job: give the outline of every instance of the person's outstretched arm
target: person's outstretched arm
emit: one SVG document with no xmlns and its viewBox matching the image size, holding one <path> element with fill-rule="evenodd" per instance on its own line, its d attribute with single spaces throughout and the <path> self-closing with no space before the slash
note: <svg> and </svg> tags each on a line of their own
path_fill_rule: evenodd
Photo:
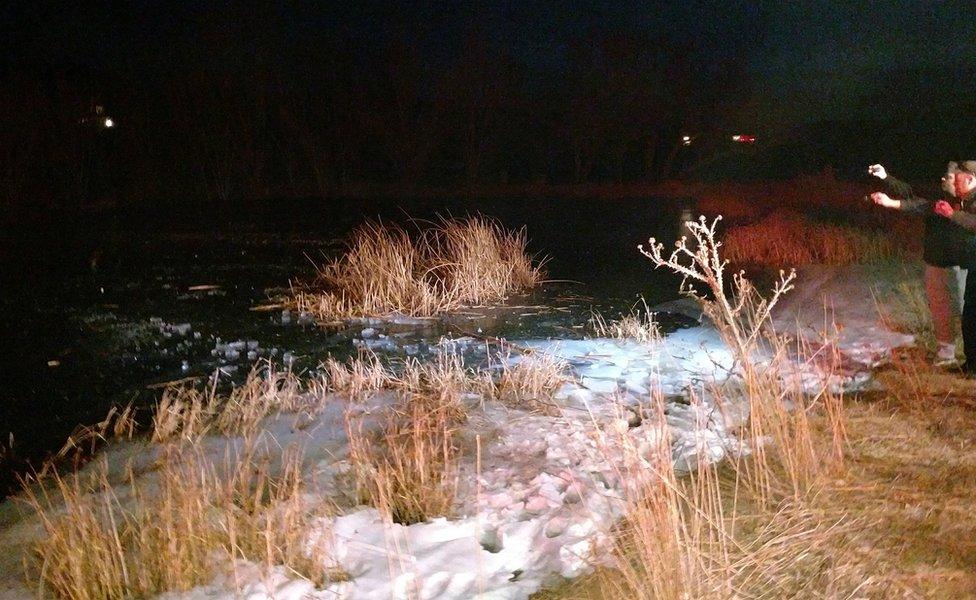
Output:
<svg viewBox="0 0 976 600">
<path fill-rule="evenodd" d="M 879 164 L 875 164 L 868 167 L 868 173 L 884 182 L 887 193 L 891 196 L 897 198 L 910 199 L 916 197 L 910 184 L 900 180 L 889 174 L 883 165 Z"/>
<path fill-rule="evenodd" d="M 931 208 L 933 202 L 920 198 L 912 198 L 894 199 L 884 192 L 876 192 L 870 195 L 870 197 L 874 203 L 886 208 L 890 208 L 916 214 L 926 214 Z"/>
<path fill-rule="evenodd" d="M 896 178 L 890 175 L 884 180 L 890 195 L 898 198 L 907 199 L 915 199 L 916 197 L 911 185 Z"/>
</svg>

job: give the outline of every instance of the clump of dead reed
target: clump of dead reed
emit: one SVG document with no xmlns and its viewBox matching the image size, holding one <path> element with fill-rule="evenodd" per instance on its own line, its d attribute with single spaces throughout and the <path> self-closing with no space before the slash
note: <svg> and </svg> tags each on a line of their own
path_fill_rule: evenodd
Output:
<svg viewBox="0 0 976 600">
<path fill-rule="evenodd" d="M 600 568 L 590 580 L 589 587 L 596 590 L 592 597 L 653 599 L 827 597 L 833 589 L 850 589 L 839 550 L 844 548 L 851 528 L 836 512 L 827 512 L 806 497 L 798 501 L 788 497 L 767 506 L 752 495 L 753 488 L 735 467 L 713 465 L 706 452 L 699 453 L 697 462 L 688 474 L 675 472 L 671 436 L 665 424 L 663 398 L 657 393 L 651 399 L 647 420 L 658 425 L 644 429 L 640 439 L 615 428 L 602 429 L 596 440 L 598 453 L 623 457 L 616 464 L 626 516 L 617 529 L 611 549 L 613 557 L 611 566 Z"/>
<path fill-rule="evenodd" d="M 465 419 L 465 411 L 461 401 L 462 394 L 470 390 L 476 378 L 475 373 L 465 367 L 459 354 L 445 352 L 437 355 L 433 360 L 425 361 L 414 359 L 406 360 L 402 369 L 392 381 L 392 388 L 400 392 L 401 396 L 430 400 L 434 406 L 443 408 L 461 420 Z"/>
<path fill-rule="evenodd" d="M 398 369 L 383 365 L 375 355 L 366 354 L 342 363 L 332 359 L 326 362 L 321 385 L 329 391 L 349 395 L 350 399 L 361 400 L 381 390 L 393 395 L 392 405 L 363 412 L 357 402 L 350 405 L 346 420 L 351 482 L 355 492 L 355 501 L 373 506 L 393 522 L 407 524 L 425 521 L 433 517 L 449 515 L 453 508 L 457 491 L 460 454 L 455 432 L 467 414 L 462 398 L 479 380 L 474 372 L 465 368 L 458 354 L 442 353 L 429 362 L 407 359 Z"/>
<path fill-rule="evenodd" d="M 446 353 L 429 362 L 410 360 L 397 369 L 385 366 L 374 356 L 362 356 L 346 364 L 327 361 L 321 381 L 307 390 L 293 374 L 256 366 L 244 383 L 225 390 L 215 378 L 201 385 L 177 384 L 165 389 L 148 436 L 159 448 L 153 467 L 121 475 L 109 470 L 107 460 L 65 477 L 56 472 L 25 487 L 24 498 L 39 520 L 45 535 L 35 542 L 26 575 L 41 595 L 83 600 L 143 597 L 208 583 L 240 559 L 258 564 L 269 570 L 281 566 L 318 584 L 344 577 L 329 555 L 329 538 L 322 524 L 334 508 L 308 493 L 307 468 L 302 450 L 293 446 L 281 448 L 263 432 L 262 422 L 276 413 L 317 410 L 326 394 L 364 395 L 383 390 L 396 396 L 390 407 L 363 411 L 365 418 L 347 418 L 350 462 L 358 499 L 376 507 L 393 522 L 413 523 L 452 513 L 456 503 L 461 457 L 457 431 L 466 418 L 465 397 L 483 389 L 484 377 L 464 367 L 459 356 Z M 556 363 L 532 356 L 503 375 L 498 387 L 516 403 L 520 396 L 541 397 L 557 383 L 552 376 Z M 128 411 L 100 425 L 98 437 L 132 432 Z M 202 441 L 204 436 L 236 436 L 221 456 Z"/>
<path fill-rule="evenodd" d="M 557 412 L 557 408 L 553 402 L 553 396 L 560 386 L 568 380 L 569 366 L 565 360 L 550 354 L 540 353 L 532 353 L 520 357 L 515 362 L 510 359 L 503 360 L 497 380 L 489 379 L 484 389 L 492 397 L 510 406 L 536 412 L 549 413 Z"/>
<path fill-rule="evenodd" d="M 428 363 L 408 359 L 395 374 L 390 369 L 383 379 L 384 387 L 395 394 L 395 402 L 373 422 L 352 410 L 347 416 L 347 432 L 352 476 L 357 501 L 373 506 L 392 521 L 406 524 L 425 521 L 433 517 L 451 515 L 457 494 L 461 451 L 457 431 L 467 418 L 466 397 L 494 399 L 526 410 L 551 410 L 553 393 L 565 379 L 566 364 L 560 359 L 545 355 L 524 355 L 517 361 L 506 361 L 496 380 L 490 372 L 478 372 L 465 368 L 459 355 L 444 352 Z M 337 372 L 344 373 L 372 373 L 374 368 L 351 365 Z M 367 386 L 356 384 L 352 388 L 361 389 Z"/>
<path fill-rule="evenodd" d="M 388 408 L 375 429 L 365 429 L 363 420 L 346 419 L 350 461 L 359 501 L 373 506 L 393 522 L 408 524 L 425 521 L 433 517 L 450 515 L 457 493 L 460 452 L 455 433 L 464 415 L 460 400 L 460 373 L 434 368 L 422 371 L 414 367 L 400 389 L 400 396 L 395 405 Z M 441 366 L 452 370 L 455 363 L 447 362 Z"/>
<path fill-rule="evenodd" d="M 442 219 L 436 228 L 428 232 L 429 246 L 435 249 L 432 266 L 448 287 L 457 290 L 460 302 L 467 304 L 486 304 L 501 301 L 513 293 L 537 287 L 544 276 L 538 264 L 534 264 L 526 249 L 528 241 L 524 228 L 514 232 L 507 231 L 499 222 L 482 217 L 470 217 L 464 220 Z"/>
<path fill-rule="evenodd" d="M 62 477 L 56 474 L 38 489 L 26 487 L 26 500 L 41 521 L 44 534 L 34 545 L 27 573 L 40 595 L 76 600 L 117 599 L 148 596 L 209 583 L 228 560 L 245 559 L 270 569 L 280 564 L 320 585 L 337 574 L 325 544 L 308 539 L 328 507 L 311 503 L 304 492 L 302 451 L 287 447 L 273 468 L 266 442 L 250 440 L 240 452 L 216 460 L 190 445 L 169 445 L 163 451 L 156 472 L 138 477 L 130 472 L 127 483 L 111 482 L 105 461 L 95 470 Z"/>
<path fill-rule="evenodd" d="M 414 235 L 395 225 L 368 223 L 353 232 L 342 256 L 320 267 L 314 280 L 294 292 L 292 300 L 297 309 L 311 314 L 320 320 L 329 322 L 357 317 L 380 316 L 396 313 L 417 317 L 428 317 L 465 306 L 501 302 L 511 295 L 537 286 L 544 276 L 541 269 L 526 252 L 527 241 L 524 229 L 511 233 L 494 220 L 477 216 L 464 219 L 444 219 Z"/>
<path fill-rule="evenodd" d="M 787 211 L 776 211 L 754 223 L 732 227 L 724 235 L 724 256 L 735 264 L 768 266 L 780 268 L 788 265 L 794 267 L 816 264 L 833 265 L 843 265 L 878 262 L 907 255 L 905 251 L 898 246 L 888 232 L 850 225 L 815 221 L 799 213 Z"/>
<path fill-rule="evenodd" d="M 157 443 L 178 439 L 191 441 L 210 433 L 229 435 L 246 436 L 256 431 L 263 420 L 276 413 L 313 409 L 318 397 L 313 394 L 306 394 L 298 378 L 290 371 L 277 371 L 270 362 L 260 362 L 250 371 L 244 383 L 231 388 L 227 394 L 220 393 L 216 373 L 205 386 L 183 383 L 167 387 L 156 409 L 152 423 L 151 440 Z"/>
<path fill-rule="evenodd" d="M 320 382 L 323 388 L 327 391 L 344 394 L 351 399 L 359 399 L 368 394 L 388 386 L 393 381 L 393 375 L 382 363 L 374 353 L 365 353 L 354 359 L 344 362 L 337 360 L 333 357 L 328 357 L 320 367 L 322 374 Z"/>
<path fill-rule="evenodd" d="M 56 472 L 24 486 L 24 499 L 40 520 L 45 535 L 33 545 L 33 558 L 26 571 L 41 595 L 77 600 L 143 597 L 171 590 L 182 590 L 211 581 L 222 564 L 242 558 L 270 569 L 281 565 L 319 584 L 339 575 L 327 554 L 326 537 L 309 538 L 330 508 L 306 495 L 304 452 L 296 447 L 281 448 L 262 434 L 259 423 L 274 413 L 313 409 L 318 400 L 310 399 L 292 373 L 275 371 L 268 366 L 254 368 L 244 383 L 220 393 L 216 377 L 202 387 L 179 383 L 165 389 L 148 437 L 161 448 L 152 471 L 137 473 L 131 467 L 122 481 L 109 473 L 108 462 L 64 477 Z M 209 434 L 240 436 L 241 444 L 227 447 L 223 458 L 208 455 L 198 440 Z M 97 428 L 99 440 L 113 429 L 116 436 L 132 434 L 131 410 L 111 415 Z"/>
<path fill-rule="evenodd" d="M 643 312 L 637 306 L 632 309 L 630 313 L 615 320 L 607 320 L 603 315 L 595 313 L 590 320 L 590 325 L 596 336 L 631 340 L 641 344 L 653 344 L 659 342 L 661 338 L 659 325 L 645 302 L 643 302 Z"/>
<path fill-rule="evenodd" d="M 136 432 L 137 426 L 134 407 L 130 404 L 124 407 L 113 406 L 102 421 L 90 426 L 79 426 L 69 435 L 67 440 L 53 458 L 44 465 L 39 474 L 42 478 L 55 463 L 70 460 L 77 465 L 82 459 L 92 456 L 98 448 L 107 442 L 114 439 L 131 439 Z M 4 458 L 0 452 L 0 459 Z"/>
<path fill-rule="evenodd" d="M 398 367 L 384 365 L 375 354 L 367 353 L 344 362 L 329 357 L 322 365 L 323 376 L 313 387 L 324 391 L 311 394 L 316 397 L 327 392 L 340 393 L 356 401 L 380 390 L 389 390 L 403 397 L 433 397 L 439 403 L 450 408 L 458 421 L 464 421 L 466 410 L 461 399 L 467 394 L 503 402 L 507 405 L 530 410 L 551 409 L 553 393 L 569 378 L 569 364 L 564 360 L 551 354 L 527 352 L 516 356 L 506 355 L 495 368 L 479 371 L 465 367 L 459 354 L 447 352 L 438 354 L 431 360 L 407 359 Z"/>
<path fill-rule="evenodd" d="M 877 293 L 873 294 L 880 322 L 888 329 L 913 335 L 920 346 L 932 350 L 936 349 L 937 344 L 930 310 L 923 283 L 916 280 L 900 281 L 892 291 L 894 293 L 885 294 L 882 300 Z"/>
</svg>

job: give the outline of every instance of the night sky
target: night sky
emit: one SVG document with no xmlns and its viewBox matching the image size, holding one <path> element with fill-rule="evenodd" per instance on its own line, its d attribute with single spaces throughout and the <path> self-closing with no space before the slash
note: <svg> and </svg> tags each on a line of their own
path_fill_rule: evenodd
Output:
<svg viewBox="0 0 976 600">
<path fill-rule="evenodd" d="M 539 79 L 561 70 L 568 38 L 593 29 L 625 29 L 645 32 L 650 44 L 661 35 L 689 41 L 702 61 L 745 56 L 762 129 L 864 111 L 903 109 L 906 104 L 920 108 L 968 95 L 976 88 L 976 17 L 971 3 L 915 0 L 834 2 L 827 1 L 769 2 L 686 1 L 630 2 L 369 2 L 282 3 L 277 8 L 266 5 L 259 11 L 271 18 L 264 24 L 295 45 L 326 29 L 378 44 L 396 33 L 421 41 L 429 61 L 446 61 L 458 50 L 464 32 L 474 26 L 528 65 Z M 4 29 L 3 57 L 9 68 L 26 69 L 43 65 L 90 67 L 111 71 L 120 65 L 149 60 L 163 48 L 193 35 L 200 22 L 234 5 L 221 2 L 136 2 L 116 3 L 83 3 L 70 7 L 13 1 L 0 11 Z M 888 103 L 878 101 L 891 94 Z"/>
<path fill-rule="evenodd" d="M 750 62 L 757 84 L 756 93 L 770 122 L 783 124 L 792 118 L 825 119 L 856 112 L 867 114 L 912 108 L 923 111 L 968 98 L 976 91 L 976 62 L 970 60 L 976 47 L 976 16 L 971 3 L 903 0 L 880 2 L 782 2 L 766 12 L 762 41 L 752 54 Z"/>
</svg>

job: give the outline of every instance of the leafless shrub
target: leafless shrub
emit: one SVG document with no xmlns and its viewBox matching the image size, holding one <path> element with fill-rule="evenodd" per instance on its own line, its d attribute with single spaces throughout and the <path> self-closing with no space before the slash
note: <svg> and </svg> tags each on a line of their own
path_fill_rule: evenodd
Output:
<svg viewBox="0 0 976 600">
<path fill-rule="evenodd" d="M 818 493 L 843 466 L 846 429 L 841 395 L 831 390 L 828 382 L 837 365 L 837 355 L 821 356 L 829 350 L 803 345 L 795 350 L 768 326 L 770 311 L 780 296 L 790 289 L 794 274 L 782 275 L 769 300 L 764 299 L 740 273 L 733 276 L 728 290 L 714 224 L 702 220 L 688 224 L 695 241 L 681 240 L 668 257 L 654 241 L 644 253 L 654 262 L 686 277 L 681 290 L 698 301 L 719 329 L 737 359 L 737 376 L 708 387 L 712 399 L 719 407 L 745 403 L 750 407 L 749 421 L 739 433 L 749 451 L 734 451 L 725 466 L 714 465 L 700 453 L 698 465 L 685 477 L 678 477 L 673 468 L 672 446 L 660 393 L 651 397 L 656 414 L 642 444 L 624 432 L 605 431 L 597 444 L 607 455 L 625 453 L 618 479 L 628 483 L 623 487 L 629 512 L 617 538 L 614 567 L 602 570 L 596 581 L 604 597 L 653 598 L 734 598 L 831 597 L 858 589 L 857 569 L 845 563 L 844 555 L 853 562 L 854 552 L 845 540 L 849 526 L 841 511 L 825 509 L 818 501 Z M 786 377 L 797 360 L 824 368 L 823 384 L 816 390 L 803 389 Z M 689 287 L 689 281 L 706 285 L 710 297 Z"/>
</svg>

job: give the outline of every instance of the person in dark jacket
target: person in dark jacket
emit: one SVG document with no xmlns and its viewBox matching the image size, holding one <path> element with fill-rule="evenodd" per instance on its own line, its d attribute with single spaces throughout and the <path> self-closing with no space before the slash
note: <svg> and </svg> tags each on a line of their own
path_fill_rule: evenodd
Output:
<svg viewBox="0 0 976 600">
<path fill-rule="evenodd" d="M 946 219 L 946 223 L 956 225 L 963 233 L 951 241 L 958 252 L 959 266 L 968 269 L 976 268 L 976 205 L 976 161 L 968 160 L 959 165 L 953 179 L 956 197 L 955 201 L 941 200 L 933 202 L 919 198 L 894 200 L 881 191 L 870 195 L 874 202 L 882 206 L 927 214 L 929 210 Z M 963 371 L 970 376 L 976 375 L 976 277 L 966 277 L 966 288 L 963 298 L 962 323 L 962 347 L 967 360 L 963 365 Z M 948 230 L 958 233 L 954 228 Z"/>
<path fill-rule="evenodd" d="M 953 322 L 960 311 L 953 302 L 949 286 L 959 289 L 958 298 L 963 299 L 961 280 L 965 277 L 965 272 L 960 272 L 959 266 L 960 243 L 971 234 L 960 227 L 935 214 L 930 203 L 917 197 L 910 185 L 888 174 L 883 165 L 875 164 L 868 167 L 868 172 L 882 180 L 891 196 L 904 199 L 896 204 L 874 201 L 884 206 L 925 214 L 925 225 L 923 235 L 923 260 L 926 264 L 924 278 L 926 295 L 933 323 L 934 334 L 937 342 L 936 365 L 954 364 L 956 352 Z M 955 196 L 955 174 L 958 169 L 956 162 L 950 162 L 941 181 L 941 189 L 951 196 Z"/>
<path fill-rule="evenodd" d="M 960 265 L 969 269 L 976 268 L 976 232 L 976 204 L 976 161 L 971 160 L 961 163 L 955 177 L 956 196 L 960 200 L 958 207 L 947 201 L 939 201 L 934 204 L 934 212 L 970 232 L 970 237 L 965 240 L 960 257 Z M 963 347 L 966 358 L 963 369 L 968 376 L 976 376 L 976 276 L 967 278 L 964 296 L 964 304 L 962 318 Z"/>
</svg>

